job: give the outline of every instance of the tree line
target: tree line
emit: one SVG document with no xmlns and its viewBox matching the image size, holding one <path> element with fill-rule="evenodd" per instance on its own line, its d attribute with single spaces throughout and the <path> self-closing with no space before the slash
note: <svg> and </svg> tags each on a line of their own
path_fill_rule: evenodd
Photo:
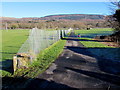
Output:
<svg viewBox="0 0 120 90">
<path fill-rule="evenodd" d="M 91 28 L 95 28 L 96 27 L 101 28 L 106 27 L 110 27 L 109 23 L 106 22 L 108 21 L 102 20 L 90 20 L 86 21 L 70 20 L 33 20 L 17 21 L 10 21 L 6 20 L 4 21 L 3 21 L 2 25 L 2 29 L 7 29 L 5 28 L 10 29 L 31 29 L 35 27 L 39 28 L 40 29 L 44 29 L 44 28 L 48 29 L 52 29 L 67 28 L 82 29 L 89 28 L 87 27 Z"/>
<path fill-rule="evenodd" d="M 116 2 L 112 2 L 112 5 L 116 7 L 117 9 L 114 10 L 113 15 L 112 14 L 109 18 L 109 21 L 112 27 L 115 31 L 115 33 L 111 35 L 110 36 L 112 40 L 113 41 L 118 42 L 116 43 L 120 44 L 120 1 Z"/>
</svg>

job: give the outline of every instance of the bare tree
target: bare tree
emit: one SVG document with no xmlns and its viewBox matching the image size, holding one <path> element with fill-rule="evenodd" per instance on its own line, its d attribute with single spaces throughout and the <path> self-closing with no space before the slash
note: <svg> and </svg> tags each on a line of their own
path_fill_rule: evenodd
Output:
<svg viewBox="0 0 120 90">
<path fill-rule="evenodd" d="M 110 9 L 112 8 L 112 11 L 113 15 L 109 16 L 109 20 L 108 20 L 111 24 L 111 26 L 114 30 L 119 31 L 120 31 L 120 1 L 116 0 L 113 1 L 115 2 L 112 1 L 111 3 L 112 5 Z"/>
<path fill-rule="evenodd" d="M 112 6 L 112 12 L 113 10 L 112 14 L 114 15 L 110 15 L 108 21 L 110 22 L 111 26 L 115 31 L 115 33 L 111 35 L 109 36 L 111 36 L 111 40 L 112 40 L 118 43 L 119 45 L 120 43 L 120 0 L 119 1 L 117 0 L 116 1 L 114 0 L 114 2 L 111 2 Z"/>
</svg>

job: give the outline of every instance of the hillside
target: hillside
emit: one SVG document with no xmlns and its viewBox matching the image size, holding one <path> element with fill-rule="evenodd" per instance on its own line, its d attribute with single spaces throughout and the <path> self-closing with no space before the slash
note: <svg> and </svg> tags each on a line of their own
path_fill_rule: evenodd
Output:
<svg viewBox="0 0 120 90">
<path fill-rule="evenodd" d="M 81 21 L 86 20 L 84 21 L 89 20 L 104 20 L 105 18 L 105 16 L 103 15 L 96 15 L 82 14 L 65 14 L 61 15 L 51 15 L 43 17 L 33 17 L 19 18 L 14 18 L 6 17 L 2 17 L 3 22 L 5 20 L 21 20 L 19 21 L 23 20 L 27 20 L 25 21 L 32 20 L 83 20 Z"/>
<path fill-rule="evenodd" d="M 22 29 L 30 29 L 35 27 L 42 28 L 49 28 L 53 29 L 60 28 L 71 28 L 69 27 L 74 28 L 81 29 L 89 27 L 93 28 L 94 27 L 109 27 L 108 24 L 108 22 L 106 20 L 107 16 L 101 15 L 96 15 L 80 14 L 65 14 L 61 15 L 51 15 L 43 17 L 30 17 L 16 18 L 6 17 L 1 17 L 0 19 L 2 18 L 2 29 L 5 29 L 7 27 L 9 29 L 21 28 Z"/>
<path fill-rule="evenodd" d="M 48 20 L 53 19 L 57 20 L 55 19 L 60 20 L 62 19 L 67 20 L 81 20 L 85 19 L 94 20 L 102 20 L 106 17 L 103 15 L 95 15 L 81 14 L 68 14 L 64 15 L 51 15 L 39 18 L 41 19 L 39 20 Z"/>
</svg>

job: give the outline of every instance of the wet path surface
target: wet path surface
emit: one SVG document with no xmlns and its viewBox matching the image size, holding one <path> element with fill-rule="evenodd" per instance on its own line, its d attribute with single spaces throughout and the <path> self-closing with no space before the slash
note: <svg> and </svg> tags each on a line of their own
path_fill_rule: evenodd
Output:
<svg viewBox="0 0 120 90">
<path fill-rule="evenodd" d="M 103 68 L 107 66 L 104 66 L 104 62 L 101 63 L 101 59 L 101 58 L 96 57 L 89 52 L 83 45 L 76 40 L 72 40 L 76 38 L 71 37 L 71 38 L 68 39 L 64 48 L 64 50 L 63 52 L 53 64 L 42 74 L 38 75 L 38 77 L 30 83 L 29 88 L 37 88 L 35 89 L 44 88 L 78 88 L 76 89 L 83 88 L 105 88 L 105 90 L 108 90 L 112 88 L 120 88 L 120 75 L 104 71 L 106 70 Z M 107 62 L 106 59 L 104 59 L 105 62 Z M 103 58 L 102 60 L 103 62 Z"/>
</svg>

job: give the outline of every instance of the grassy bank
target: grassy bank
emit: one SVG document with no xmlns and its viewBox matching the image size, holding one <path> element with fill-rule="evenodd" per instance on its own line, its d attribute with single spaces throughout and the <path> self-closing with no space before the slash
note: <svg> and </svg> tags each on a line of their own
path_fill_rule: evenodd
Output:
<svg viewBox="0 0 120 90">
<path fill-rule="evenodd" d="M 36 77 L 39 73 L 41 73 L 47 69 L 51 64 L 60 54 L 63 50 L 64 44 L 65 46 L 65 41 L 61 40 L 55 43 L 51 46 L 50 47 L 45 49 L 46 50 L 41 51 L 37 58 L 37 60 L 33 62 L 33 64 L 28 67 L 30 68 L 23 70 L 25 69 L 20 69 L 15 72 L 14 76 L 17 77 L 15 76 L 19 77 L 17 76 L 22 76 L 32 78 Z"/>
</svg>

